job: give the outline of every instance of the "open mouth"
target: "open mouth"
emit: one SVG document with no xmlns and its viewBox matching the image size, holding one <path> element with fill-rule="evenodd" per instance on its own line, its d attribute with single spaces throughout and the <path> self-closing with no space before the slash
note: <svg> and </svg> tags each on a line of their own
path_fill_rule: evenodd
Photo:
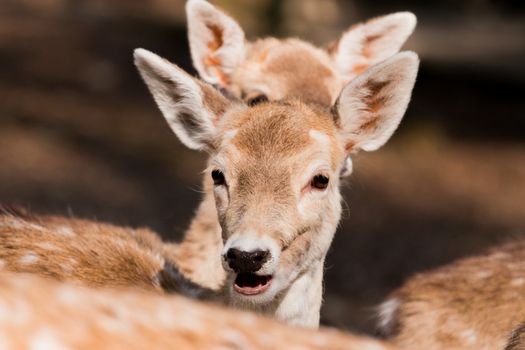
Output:
<svg viewBox="0 0 525 350">
<path fill-rule="evenodd" d="M 234 290 L 239 293 L 245 295 L 255 295 L 260 294 L 266 291 L 269 287 L 271 283 L 272 276 L 269 275 L 265 276 L 261 276 L 251 273 L 238 273 L 238 274 L 234 282 Z"/>
</svg>

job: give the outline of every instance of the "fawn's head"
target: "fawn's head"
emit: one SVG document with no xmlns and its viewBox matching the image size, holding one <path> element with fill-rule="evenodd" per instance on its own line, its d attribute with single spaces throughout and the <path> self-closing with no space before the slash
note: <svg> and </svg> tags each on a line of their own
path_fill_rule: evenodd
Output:
<svg viewBox="0 0 525 350">
<path fill-rule="evenodd" d="M 206 172 L 215 200 L 224 243 L 223 266 L 229 274 L 230 291 L 233 298 L 254 303 L 265 303 L 290 286 L 299 276 L 317 263 L 322 263 L 333 237 L 341 213 L 339 179 L 344 172 L 350 154 L 359 150 L 372 151 L 383 145 L 396 129 L 408 104 L 418 68 L 418 56 L 410 52 L 400 53 L 362 74 L 343 89 L 337 101 L 330 110 L 303 103 L 297 100 L 264 103 L 251 107 L 241 102 L 231 102 L 210 86 L 193 78 L 176 66 L 145 50 L 139 49 L 135 51 L 135 62 L 159 107 L 176 135 L 187 147 L 207 151 L 210 156 Z"/>
<path fill-rule="evenodd" d="M 204 0 L 189 0 L 186 6 L 190 47 L 194 66 L 202 78 L 209 83 L 219 86 L 235 96 L 253 104 L 266 100 L 279 100 L 297 97 L 304 101 L 313 102 L 328 106 L 334 102 L 344 85 L 368 67 L 385 59 L 398 52 L 402 45 L 414 30 L 416 19 L 412 13 L 402 12 L 376 18 L 362 24 L 355 25 L 343 34 L 339 40 L 325 48 L 318 48 L 300 39 L 282 39 L 270 38 L 257 40 L 253 42 L 245 41 L 244 32 L 234 19 Z"/>
</svg>

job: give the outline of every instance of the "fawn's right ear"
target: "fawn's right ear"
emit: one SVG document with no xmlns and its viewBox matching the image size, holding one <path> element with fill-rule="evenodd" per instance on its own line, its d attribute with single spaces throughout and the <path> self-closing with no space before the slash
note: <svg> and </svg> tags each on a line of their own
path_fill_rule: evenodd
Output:
<svg viewBox="0 0 525 350">
<path fill-rule="evenodd" d="M 191 54 L 194 66 L 197 70 L 202 79 L 211 84 L 217 84 L 225 88 L 229 83 L 230 76 L 237 66 L 244 60 L 245 54 L 245 36 L 243 31 L 237 22 L 223 12 L 204 0 L 189 0 L 186 5 L 186 9 L 188 28 L 188 34 Z"/>
<path fill-rule="evenodd" d="M 173 131 L 186 146 L 192 149 L 209 151 L 213 149 L 213 139 L 215 135 L 216 124 L 230 106 L 230 102 L 211 86 L 197 80 L 175 65 L 149 51 L 142 49 L 135 49 L 134 54 L 135 64 L 158 106 Z"/>
<path fill-rule="evenodd" d="M 398 126 L 408 106 L 417 75 L 419 60 L 417 54 L 410 52 L 401 52 L 384 61 L 372 67 L 357 77 L 344 87 L 334 107 L 336 114 L 336 121 L 340 129 L 341 135 L 345 143 L 345 148 L 348 154 L 359 150 L 374 151 L 387 142 Z"/>
</svg>

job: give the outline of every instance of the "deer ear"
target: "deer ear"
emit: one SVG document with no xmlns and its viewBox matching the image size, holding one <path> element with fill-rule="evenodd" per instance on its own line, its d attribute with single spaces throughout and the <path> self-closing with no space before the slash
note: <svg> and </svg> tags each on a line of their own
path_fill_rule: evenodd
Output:
<svg viewBox="0 0 525 350">
<path fill-rule="evenodd" d="M 211 84 L 216 84 L 226 87 L 229 83 L 231 74 L 240 63 L 244 60 L 245 54 L 245 36 L 243 31 L 236 21 L 206 1 L 202 0 L 189 0 L 186 5 L 186 10 L 188 26 L 189 45 L 194 66 L 197 70 L 201 78 Z"/>
<path fill-rule="evenodd" d="M 216 124 L 220 118 L 230 106 L 230 102 L 212 87 L 195 79 L 175 65 L 144 49 L 135 49 L 134 54 L 135 64 L 158 106 L 171 128 L 182 142 L 191 149 L 204 150 L 212 150 Z"/>
<path fill-rule="evenodd" d="M 400 12 L 380 17 L 374 18 L 366 22 L 355 25 L 345 32 L 336 44 L 331 46 L 330 52 L 344 83 L 347 83 L 370 66 L 380 62 L 388 58 L 399 51 L 401 47 L 414 30 L 416 23 L 416 16 L 409 12 Z"/>
<path fill-rule="evenodd" d="M 389 59 L 368 69 L 343 88 L 334 108 L 336 113 L 336 121 L 340 129 L 348 153 L 361 149 L 367 151 L 374 151 L 387 142 L 398 126 L 408 106 L 418 70 L 419 60 L 417 55 L 412 52 L 403 52 L 395 55 Z"/>
</svg>

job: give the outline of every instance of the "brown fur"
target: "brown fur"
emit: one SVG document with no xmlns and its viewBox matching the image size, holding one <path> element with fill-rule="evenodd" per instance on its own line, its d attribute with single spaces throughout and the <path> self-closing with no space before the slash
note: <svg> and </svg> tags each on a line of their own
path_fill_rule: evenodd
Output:
<svg viewBox="0 0 525 350">
<path fill-rule="evenodd" d="M 401 347 L 406 346 L 419 345 L 421 349 L 503 349 L 511 331 L 523 320 L 525 313 L 525 241 L 517 241 L 492 250 L 484 255 L 464 259 L 433 271 L 416 275 L 391 296 L 401 302 L 394 314 L 394 318 L 390 324 L 391 332 L 390 337 Z"/>
<path fill-rule="evenodd" d="M 219 289 L 223 284 L 225 277 L 225 272 L 221 265 L 221 252 L 222 246 L 221 231 L 217 216 L 217 213 L 213 196 L 206 196 L 199 206 L 196 213 L 195 217 L 186 233 L 185 239 L 179 245 L 173 245 L 172 254 L 173 259 L 182 273 L 196 283 L 214 290 Z M 205 179 L 205 191 L 209 193 L 211 185 L 211 181 L 207 176 Z"/>
<path fill-rule="evenodd" d="M 525 321 L 518 326 L 518 327 L 513 330 L 511 334 L 508 342 L 504 349 L 505 350 L 525 350 Z"/>
<path fill-rule="evenodd" d="M 307 105 L 296 99 L 285 102 L 276 102 L 269 105 L 264 104 L 250 109 L 250 113 L 239 113 L 226 122 L 225 129 L 237 129 L 244 125 L 241 133 L 235 138 L 234 143 L 239 149 L 248 155 L 260 157 L 261 154 L 267 154 L 270 160 L 274 159 L 273 154 L 279 154 L 293 156 L 313 143 L 308 134 L 309 130 L 317 130 L 329 136 L 332 140 L 330 151 L 332 158 L 332 170 L 337 167 L 343 155 L 336 145 L 336 125 L 334 117 L 328 110 L 316 105 Z M 266 149 L 267 145 L 271 145 L 271 149 Z M 253 117 L 255 113 L 257 117 Z"/>
<path fill-rule="evenodd" d="M 239 91 L 240 96 L 248 96 L 252 94 L 251 86 L 262 84 L 279 87 L 265 92 L 271 100 L 277 100 L 288 99 L 292 97 L 307 102 L 315 103 L 329 107 L 333 102 L 342 87 L 337 74 L 332 67 L 330 59 L 327 53 L 305 42 L 295 39 L 280 40 L 272 38 L 267 39 L 260 39 L 251 44 L 248 49 L 246 62 L 240 65 L 231 78 L 231 82 L 228 88 L 234 91 Z"/>
<path fill-rule="evenodd" d="M 213 35 L 213 40 L 208 43 L 208 48 L 209 46 L 210 50 L 215 51 L 223 45 L 223 39 L 222 41 L 223 35 L 223 29 L 218 26 L 213 24 L 209 24 L 208 27 L 212 31 Z"/>
<path fill-rule="evenodd" d="M 205 104 L 204 105 L 207 109 L 215 115 L 216 121 L 219 120 L 229 107 L 229 103 L 225 99 L 213 98 L 213 96 L 216 96 L 217 92 L 213 87 L 198 80 L 198 83 L 203 92 L 204 97 L 203 98 Z"/>
<path fill-rule="evenodd" d="M 196 302 L 177 296 L 162 296 L 126 289 L 103 289 L 95 290 L 65 283 L 58 283 L 35 276 L 10 274 L 0 271 L 0 347 L 7 349 L 37 348 L 46 349 L 181 349 L 272 349 L 285 348 L 349 350 L 395 350 L 392 346 L 384 342 L 352 335 L 329 329 L 322 329 L 316 332 L 288 326 L 266 318 L 243 312 L 234 311 Z"/>
<path fill-rule="evenodd" d="M 92 286 L 109 286 L 132 285 L 145 289 L 161 290 L 157 274 L 162 269 L 165 262 L 162 256 L 162 244 L 158 236 L 148 230 L 126 228 L 84 220 L 55 217 L 31 217 L 8 214 L 1 214 L 0 219 L 0 260 L 4 269 L 15 272 L 28 272 L 63 280 L 77 281 Z"/>
</svg>

